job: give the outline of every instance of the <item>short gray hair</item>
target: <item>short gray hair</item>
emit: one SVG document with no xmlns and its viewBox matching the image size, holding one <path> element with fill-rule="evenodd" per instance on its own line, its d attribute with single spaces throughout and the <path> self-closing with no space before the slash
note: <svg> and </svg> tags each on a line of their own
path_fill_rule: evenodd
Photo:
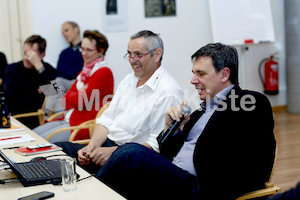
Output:
<svg viewBox="0 0 300 200">
<path fill-rule="evenodd" d="M 154 51 L 151 51 L 159 48 L 160 48 L 162 52 L 162 55 L 160 61 L 161 61 L 163 56 L 164 50 L 163 42 L 161 38 L 160 38 L 158 34 L 156 34 L 151 31 L 147 30 L 143 30 L 135 34 L 130 37 L 131 40 L 142 37 L 144 37 L 146 42 L 146 49 L 150 52 L 151 56 L 154 54 Z"/>
</svg>

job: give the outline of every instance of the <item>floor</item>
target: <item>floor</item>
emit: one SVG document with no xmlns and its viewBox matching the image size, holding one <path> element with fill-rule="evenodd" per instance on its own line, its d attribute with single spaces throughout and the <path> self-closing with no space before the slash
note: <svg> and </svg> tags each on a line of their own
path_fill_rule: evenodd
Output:
<svg viewBox="0 0 300 200">
<path fill-rule="evenodd" d="M 273 177 L 272 182 L 278 187 L 282 188 L 282 191 L 285 191 L 295 186 L 300 180 L 300 115 L 292 114 L 285 111 L 279 111 L 274 113 L 275 127 L 274 131 L 277 144 L 278 151 L 277 160 Z"/>
</svg>

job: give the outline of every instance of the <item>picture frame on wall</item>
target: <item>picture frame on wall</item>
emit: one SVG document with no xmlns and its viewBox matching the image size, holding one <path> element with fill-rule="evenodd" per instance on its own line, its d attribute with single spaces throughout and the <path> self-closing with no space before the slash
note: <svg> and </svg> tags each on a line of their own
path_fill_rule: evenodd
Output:
<svg viewBox="0 0 300 200">
<path fill-rule="evenodd" d="M 145 17 L 155 17 L 172 16 L 176 16 L 176 0 L 144 0 L 145 8 Z"/>
<path fill-rule="evenodd" d="M 102 15 L 103 24 L 103 28 L 104 32 L 112 32 L 125 31 L 128 29 L 127 12 L 127 0 L 102 0 L 104 11 Z"/>
<path fill-rule="evenodd" d="M 106 15 L 114 15 L 118 14 L 118 11 L 117 0 L 106 0 Z"/>
</svg>

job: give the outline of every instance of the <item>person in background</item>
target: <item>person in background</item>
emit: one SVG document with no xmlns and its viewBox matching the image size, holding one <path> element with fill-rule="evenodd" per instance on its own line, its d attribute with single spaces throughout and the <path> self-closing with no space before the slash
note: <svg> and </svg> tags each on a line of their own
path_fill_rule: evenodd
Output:
<svg viewBox="0 0 300 200">
<path fill-rule="evenodd" d="M 50 81 L 55 79 L 57 74 L 55 69 L 49 64 L 43 61 L 46 54 L 46 40 L 39 35 L 32 35 L 25 40 L 23 47 L 23 60 L 15 63 L 9 64 L 6 71 L 4 83 L 4 88 L 7 98 L 7 105 L 12 115 L 23 113 L 34 112 L 41 108 L 45 98 L 45 96 L 42 91 L 39 87 L 50 83 Z M 38 117 L 27 117 L 25 118 L 19 118 L 20 121 L 31 129 L 39 125 Z"/>
<path fill-rule="evenodd" d="M 47 100 L 46 106 L 45 113 L 64 111 L 65 109 L 62 104 L 62 98 L 64 95 L 70 88 L 75 81 L 76 77 L 82 71 L 84 61 L 80 52 L 79 49 L 81 45 L 80 30 L 78 24 L 72 21 L 68 21 L 63 23 L 61 29 L 63 35 L 65 39 L 70 45 L 69 47 L 65 49 L 60 53 L 56 69 L 57 73 L 57 77 L 55 81 L 56 85 L 63 88 L 63 92 L 50 96 Z"/>
<path fill-rule="evenodd" d="M 98 112 L 105 102 L 106 97 L 112 96 L 114 88 L 114 81 L 112 72 L 105 60 L 105 55 L 109 45 L 106 36 L 96 30 L 86 30 L 83 35 L 83 40 L 80 49 L 84 62 L 84 67 L 77 77 L 74 83 L 65 95 L 66 103 L 66 108 L 67 110 L 64 115 L 64 119 L 55 121 L 48 122 L 32 130 L 44 138 L 45 138 L 54 131 L 65 127 L 76 126 L 88 120 L 95 119 Z M 53 143 L 58 142 L 68 141 L 72 131 L 65 131 L 52 137 L 49 141 Z M 79 133 L 76 139 L 85 139 L 89 138 L 89 134 L 86 130 Z"/>
<path fill-rule="evenodd" d="M 96 121 L 97 125 L 92 136 L 91 140 L 87 146 L 68 142 L 55 144 L 62 147 L 67 154 L 78 159 L 79 164 L 92 173 L 96 173 L 107 160 L 119 145 L 123 145 L 128 142 L 136 142 L 154 151 L 159 151 L 156 138 L 163 126 L 164 113 L 167 108 L 179 104 L 183 99 L 183 92 L 179 85 L 161 64 L 162 60 L 164 48 L 162 39 L 156 34 L 151 31 L 143 30 L 131 36 L 128 45 L 127 54 L 123 57 L 130 62 L 133 72 L 128 75 L 120 82 L 112 100 L 109 106 L 104 112 Z"/>
<path fill-rule="evenodd" d="M 271 106 L 266 96 L 258 92 L 241 89 L 238 84 L 238 53 L 234 47 L 218 43 L 212 43 L 201 48 L 192 55 L 193 66 L 192 71 L 194 75 L 190 82 L 194 85 L 202 102 L 200 108 L 192 113 L 183 115 L 182 106 L 188 104 L 186 102 L 168 109 L 165 116 L 165 126 L 158 138 L 160 154 L 150 150 L 137 143 L 128 143 L 115 150 L 108 160 L 95 176 L 128 199 L 204 199 L 233 200 L 245 193 L 264 187 L 264 183 L 268 181 L 273 166 L 276 144 L 273 133 L 274 123 Z M 175 120 L 179 122 L 183 116 L 182 126 L 175 133 L 164 139 L 168 129 Z"/>
<path fill-rule="evenodd" d="M 0 52 L 0 92 L 3 91 L 4 91 L 4 87 L 3 87 L 5 76 L 5 71 L 7 67 L 7 62 L 6 57 L 4 53 Z"/>
<path fill-rule="evenodd" d="M 81 41 L 80 35 L 80 31 L 79 27 L 77 23 L 70 21 L 68 21 L 62 24 L 62 33 L 65 39 L 70 45 L 69 47 L 63 50 L 60 54 L 58 61 L 56 71 L 57 69 L 58 78 L 61 77 L 65 79 L 70 80 L 70 86 L 65 88 L 68 90 L 75 81 L 76 78 L 79 73 L 82 70 L 84 61 L 80 51 Z"/>
</svg>

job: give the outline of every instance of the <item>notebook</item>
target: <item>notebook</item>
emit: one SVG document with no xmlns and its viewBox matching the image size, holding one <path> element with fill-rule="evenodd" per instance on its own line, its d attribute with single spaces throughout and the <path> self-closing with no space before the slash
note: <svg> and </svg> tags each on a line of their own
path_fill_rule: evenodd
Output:
<svg viewBox="0 0 300 200">
<path fill-rule="evenodd" d="M 3 160 L 3 161 L 7 163 L 25 187 L 51 183 L 56 185 L 61 183 L 61 173 L 60 160 L 47 160 L 32 162 L 28 162 L 18 163 L 12 162 L 0 149 L 0 156 Z"/>
<path fill-rule="evenodd" d="M 57 146 L 53 144 L 43 144 L 41 145 L 37 145 L 26 147 L 19 148 L 15 149 L 15 152 L 25 156 L 30 155 L 40 154 L 49 152 L 58 151 L 62 150 L 62 148 Z M 43 145 L 49 145 L 44 147 L 43 146 Z M 28 148 L 31 147 L 33 148 Z"/>
</svg>

